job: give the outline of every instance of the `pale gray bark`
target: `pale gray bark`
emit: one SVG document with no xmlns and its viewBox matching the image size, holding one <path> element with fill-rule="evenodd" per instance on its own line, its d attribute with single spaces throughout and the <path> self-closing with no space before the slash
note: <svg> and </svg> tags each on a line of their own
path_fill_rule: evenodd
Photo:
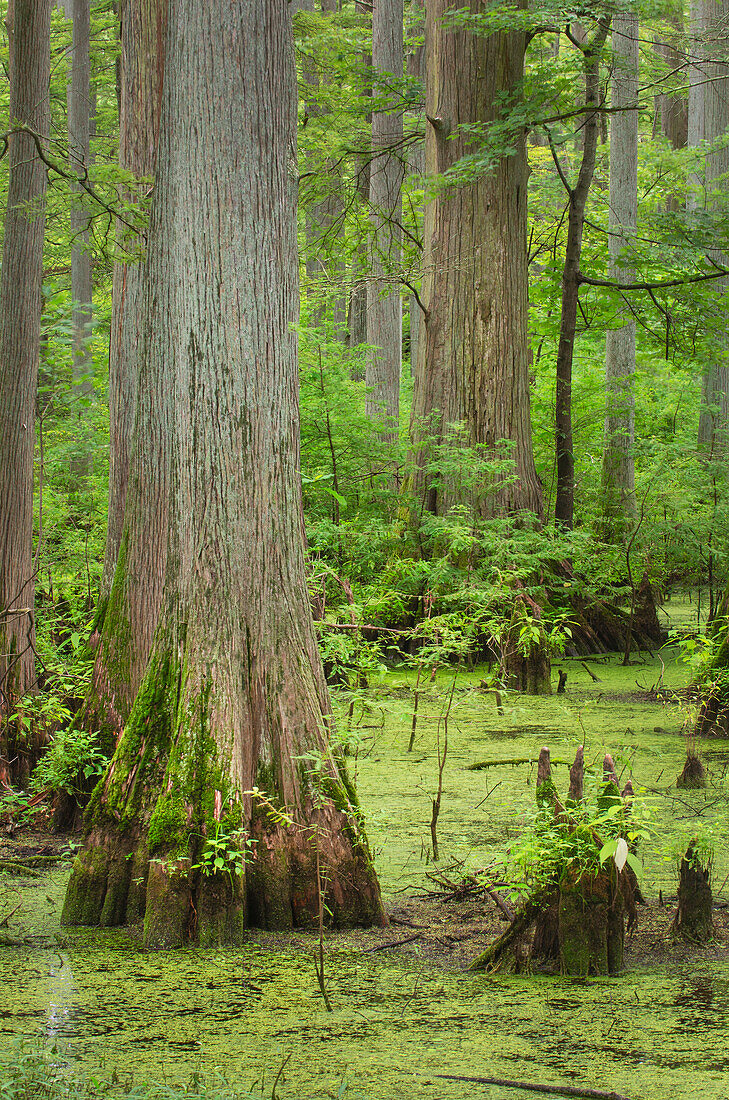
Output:
<svg viewBox="0 0 729 1100">
<path fill-rule="evenodd" d="M 398 436 L 400 379 L 402 350 L 402 305 L 399 280 L 401 259 L 401 190 L 404 173 L 402 144 L 403 114 L 396 107 L 400 89 L 392 84 L 402 81 L 404 64 L 403 21 L 403 0 L 373 0 L 373 93 L 376 105 L 383 106 L 383 99 L 394 106 L 395 110 L 373 109 L 372 128 L 372 160 L 370 172 L 370 197 L 372 224 L 371 276 L 367 288 L 367 344 L 371 346 L 366 365 L 367 413 L 376 420 L 384 422 L 384 438 L 394 441 Z"/>
<path fill-rule="evenodd" d="M 344 341 L 346 337 L 346 295 L 344 287 L 345 266 L 342 254 L 345 223 L 339 164 L 327 157 L 321 164 L 311 163 L 310 168 L 319 173 L 318 185 L 324 193 L 308 209 L 306 219 L 306 259 L 307 293 L 314 300 L 310 319 L 313 326 L 325 326 L 337 338 Z M 304 65 L 304 83 L 310 87 L 312 97 L 306 108 L 311 118 L 320 120 L 320 125 L 326 126 L 325 119 L 330 112 L 321 102 L 320 93 L 326 94 L 326 88 L 331 79 L 326 70 L 321 71 L 313 59 L 307 58 Z M 320 0 L 320 10 L 324 15 L 337 13 L 339 0 Z M 312 4 L 305 9 L 313 12 L 317 8 Z"/>
<path fill-rule="evenodd" d="M 367 283 L 366 279 L 369 258 L 367 240 L 363 238 L 353 252 L 352 263 L 352 287 L 350 297 L 348 326 L 350 347 L 356 347 L 365 343 L 367 339 Z M 369 155 L 365 154 L 356 158 L 355 183 L 359 204 L 362 209 L 367 209 L 369 205 L 371 164 Z M 366 20 L 370 17 L 370 7 L 365 3 L 355 0 L 355 11 Z M 372 61 L 371 52 L 367 51 L 361 56 L 364 71 L 371 69 Z M 371 111 L 367 116 L 367 122 L 371 124 Z M 367 92 L 371 96 L 371 86 Z"/>
<path fill-rule="evenodd" d="M 35 569 L 33 558 L 33 471 L 35 440 L 35 416 L 41 328 L 41 299 L 47 175 L 31 136 L 17 132 L 8 138 L 9 175 L 0 285 L 0 779 L 7 782 L 11 774 L 22 774 L 23 768 L 10 762 L 19 753 L 27 758 L 29 745 L 12 746 L 12 732 L 4 716 L 13 699 L 35 686 L 34 625 Z M 28 126 L 39 135 L 48 136 L 50 121 L 49 84 L 50 70 L 50 0 L 11 0 L 7 15 L 10 55 L 10 122 Z"/>
<path fill-rule="evenodd" d="M 92 320 L 92 258 L 90 250 L 89 216 L 82 203 L 83 191 L 79 183 L 73 188 L 70 215 L 71 241 L 71 289 L 73 301 L 73 362 L 74 394 L 77 404 L 77 457 L 72 466 L 72 490 L 79 489 L 90 471 L 91 454 L 89 441 L 84 430 L 84 400 L 92 390 L 91 372 L 93 363 L 90 344 Z M 69 5 L 72 21 L 72 41 L 68 90 L 68 127 L 69 161 L 72 170 L 82 179 L 87 175 L 90 161 L 91 109 L 90 68 L 90 0 L 73 0 Z"/>
<path fill-rule="evenodd" d="M 612 27 L 613 64 L 612 81 L 612 114 L 610 132 L 609 252 L 609 277 L 619 282 L 631 282 L 635 273 L 631 255 L 635 242 L 638 207 L 637 177 L 638 159 L 638 19 L 632 15 L 619 14 L 614 17 Z M 626 305 L 622 303 L 607 334 L 605 375 L 606 403 L 602 473 L 602 490 L 606 538 L 611 540 L 623 538 L 636 514 L 634 468 L 634 439 L 636 324 Z"/>
<path fill-rule="evenodd" d="M 713 143 L 725 133 L 729 124 L 729 71 L 727 41 L 727 29 L 729 25 L 729 2 L 725 0 L 691 0 L 688 141 L 689 146 L 695 147 L 703 141 Z M 724 436 L 729 426 L 729 370 L 723 350 L 717 348 L 713 362 L 703 371 L 698 436 L 698 445 L 705 452 L 713 453 L 719 443 L 725 443 Z M 726 183 L 722 178 L 729 168 L 729 151 L 725 148 L 711 152 L 704 158 L 703 165 L 691 178 L 687 209 L 711 209 L 724 201 Z M 726 263 L 726 258 L 717 249 L 710 254 L 717 263 Z M 727 291 L 725 279 L 714 288 L 725 296 Z"/>
<path fill-rule="evenodd" d="M 417 359 L 419 338 L 421 330 L 422 310 L 414 293 L 409 295 L 410 351 L 411 372 Z M 408 157 L 410 174 L 418 179 L 417 185 L 422 187 L 422 180 L 425 174 L 425 139 L 409 144 Z M 424 44 L 419 44 L 409 52 L 407 60 L 407 74 L 419 80 L 424 80 Z M 424 0 L 415 0 L 414 6 L 422 16 L 423 24 L 420 31 L 424 30 Z M 423 120 L 423 113 L 422 109 L 411 117 L 410 123 L 413 127 Z M 421 271 L 421 264 L 418 270 L 409 269 L 410 278 L 417 279 Z"/>
</svg>

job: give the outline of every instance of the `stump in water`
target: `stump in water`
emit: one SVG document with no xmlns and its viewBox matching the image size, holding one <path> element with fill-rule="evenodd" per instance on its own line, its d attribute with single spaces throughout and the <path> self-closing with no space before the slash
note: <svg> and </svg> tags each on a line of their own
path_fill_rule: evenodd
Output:
<svg viewBox="0 0 729 1100">
<path fill-rule="evenodd" d="M 624 908 L 618 873 L 613 865 L 610 869 L 594 874 L 577 872 L 566 875 L 560 884 L 559 903 L 559 950 L 562 973 L 571 976 L 612 975 L 622 971 L 624 938 Z"/>
<path fill-rule="evenodd" d="M 712 892 L 710 884 L 710 861 L 704 866 L 701 862 L 697 850 L 697 840 L 693 839 L 689 845 L 680 867 L 677 910 L 672 925 L 672 931 L 687 940 L 703 943 L 712 937 L 714 930 L 712 914 Z"/>
<path fill-rule="evenodd" d="M 655 595 L 647 572 L 645 572 L 636 592 L 635 610 L 634 615 L 633 630 L 638 638 L 643 639 L 644 647 L 646 641 L 651 642 L 658 648 L 665 642 L 666 634 L 660 623 L 657 613 Z"/>
<path fill-rule="evenodd" d="M 533 604 L 534 616 L 528 616 L 524 598 L 520 593 L 516 598 L 511 618 L 504 651 L 504 670 L 508 688 L 530 695 L 551 695 L 551 665 L 547 636 L 540 618 L 541 610 Z"/>
<path fill-rule="evenodd" d="M 676 782 L 677 789 L 701 789 L 707 787 L 707 779 L 705 767 L 699 758 L 689 750 L 684 767 Z"/>
</svg>

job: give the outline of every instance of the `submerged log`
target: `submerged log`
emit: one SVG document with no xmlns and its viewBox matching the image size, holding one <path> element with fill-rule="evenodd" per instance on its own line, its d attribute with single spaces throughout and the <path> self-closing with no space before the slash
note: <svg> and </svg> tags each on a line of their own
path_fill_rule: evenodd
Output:
<svg viewBox="0 0 729 1100">
<path fill-rule="evenodd" d="M 710 861 L 705 866 L 700 860 L 697 849 L 697 840 L 693 839 L 689 845 L 680 867 L 677 910 L 671 927 L 674 933 L 689 941 L 704 943 L 712 937 L 714 930 L 712 911 L 713 898 L 710 883 Z"/>
</svg>

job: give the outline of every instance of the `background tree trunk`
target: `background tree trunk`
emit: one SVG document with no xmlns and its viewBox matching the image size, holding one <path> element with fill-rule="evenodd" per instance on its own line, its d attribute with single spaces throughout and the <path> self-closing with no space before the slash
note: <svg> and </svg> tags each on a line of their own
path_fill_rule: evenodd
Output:
<svg viewBox="0 0 729 1100">
<path fill-rule="evenodd" d="M 344 340 L 346 335 L 346 302 L 344 288 L 345 265 L 342 256 L 344 240 L 345 214 L 341 189 L 340 170 L 332 158 L 327 158 L 321 163 L 312 162 L 311 169 L 320 176 L 314 186 L 319 193 L 317 200 L 310 205 L 306 218 L 306 233 L 307 243 L 306 258 L 307 290 L 314 302 L 309 322 L 316 327 L 325 325 L 337 339 Z M 322 71 L 313 58 L 306 58 L 304 66 L 304 81 L 312 93 L 306 109 L 311 118 L 322 119 L 331 113 L 329 107 L 321 102 L 332 76 Z M 338 0 L 320 0 L 320 11 L 325 15 L 338 12 Z M 314 4 L 308 4 L 306 10 L 315 11 Z"/>
<path fill-rule="evenodd" d="M 11 774 L 23 774 L 27 769 L 25 750 L 15 745 L 5 716 L 12 701 L 34 686 L 34 621 L 35 569 L 33 559 L 33 470 L 35 439 L 35 412 L 40 345 L 43 253 L 47 175 L 31 136 L 16 132 L 9 139 L 9 179 L 0 286 L 0 730 L 0 778 L 6 781 Z M 47 136 L 50 124 L 49 84 L 50 74 L 50 0 L 11 0 L 7 17 L 10 46 L 10 122 L 28 126 L 39 135 Z"/>
<path fill-rule="evenodd" d="M 400 379 L 402 350 L 402 305 L 399 280 L 401 257 L 402 182 L 404 177 L 403 128 L 403 110 L 383 108 L 395 106 L 401 97 L 404 59 L 403 28 L 403 0 L 374 0 L 372 15 L 373 23 L 373 78 L 372 159 L 370 171 L 370 200 L 373 229 L 370 279 L 367 285 L 367 343 L 373 350 L 368 354 L 365 379 L 367 387 L 366 410 L 369 416 L 386 424 L 385 438 L 394 443 L 398 436 Z"/>
<path fill-rule="evenodd" d="M 635 245 L 638 208 L 638 19 L 632 15 L 615 15 L 613 22 L 612 39 L 613 47 L 612 106 L 616 112 L 612 116 L 610 134 L 609 278 L 622 282 L 631 282 L 635 273 L 631 253 Z M 606 408 L 602 477 L 604 524 L 604 537 L 609 541 L 623 541 L 637 514 L 635 499 L 634 446 L 636 322 L 623 303 L 614 318 L 616 327 L 608 330 L 606 340 Z"/>
<path fill-rule="evenodd" d="M 146 944 L 172 946 L 191 938 L 207 945 L 238 940 L 245 921 L 273 928 L 315 923 L 320 913 L 319 864 L 325 869 L 326 905 L 335 924 L 383 921 L 379 890 L 349 782 L 325 736 L 330 708 L 305 585 L 301 517 L 295 333 L 298 281 L 296 240 L 295 95 L 290 16 L 286 0 L 171 0 L 155 201 L 150 235 L 140 394 L 148 389 L 153 399 L 138 413 L 137 440 L 154 428 L 162 442 L 170 478 L 163 488 L 169 534 L 163 605 L 147 672 L 106 777 L 97 787 L 86 815 L 89 831 L 68 888 L 63 917 L 67 923 L 118 924 L 144 913 Z M 213 840 L 222 837 L 239 851 L 241 866 L 206 876 L 199 865 Z M 124 537 L 139 520 L 128 507 Z"/>
<path fill-rule="evenodd" d="M 92 644 L 98 646 L 91 690 L 85 705 L 84 725 L 101 731 L 106 751 L 111 751 L 126 721 L 147 663 L 160 604 L 165 561 L 167 469 L 166 450 L 154 414 L 155 397 L 151 394 L 148 365 L 142 358 L 145 275 L 146 264 L 141 257 L 127 263 L 114 265 L 109 374 L 110 429 L 109 513 L 103 575 Z M 154 178 L 164 69 L 164 50 L 168 0 L 123 0 L 120 10 L 121 28 L 120 165 L 138 177 Z M 141 247 L 141 241 L 127 240 L 121 226 L 117 228 L 118 245 L 133 250 Z M 143 428 L 134 439 L 135 409 Z M 128 506 L 128 524 L 123 542 L 125 510 Z"/>
<path fill-rule="evenodd" d="M 365 278 L 368 267 L 368 252 L 367 243 L 364 239 L 355 250 L 352 260 L 352 287 L 349 306 L 349 345 L 353 348 L 365 343 L 367 339 L 367 283 Z M 355 186 L 360 205 L 366 209 L 369 205 L 371 159 L 369 154 L 356 157 L 356 167 Z M 365 19 L 369 19 L 371 8 L 370 4 L 355 0 L 355 11 Z M 362 63 L 364 71 L 371 70 L 372 54 L 368 52 L 362 55 Z M 367 121 L 371 123 L 371 111 L 367 115 Z"/>
<path fill-rule="evenodd" d="M 101 590 L 101 605 L 110 593 L 121 540 L 129 472 L 137 388 L 139 328 L 145 265 L 140 255 L 133 262 L 114 264 L 109 369 L 110 437 L 109 506 L 107 536 Z M 167 0 L 122 0 L 119 9 L 121 49 L 120 74 L 120 131 L 119 166 L 139 178 L 154 178 L 159 124 L 159 115 L 164 69 L 164 48 Z M 123 226 L 117 226 L 118 245 L 133 250 L 142 248 L 142 241 L 128 240 Z M 133 199 L 133 194 L 126 194 L 127 201 Z"/>
<path fill-rule="evenodd" d="M 92 389 L 91 373 L 93 364 L 89 338 L 92 324 L 92 258 L 90 250 L 89 216 L 82 203 L 83 191 L 79 183 L 73 188 L 70 223 L 72 241 L 71 256 L 71 290 L 73 301 L 73 370 L 77 431 L 76 452 L 71 471 L 71 496 L 84 489 L 91 469 L 91 444 L 85 426 L 84 405 Z M 68 139 L 70 168 L 82 179 L 87 174 L 90 162 L 91 113 L 90 56 L 90 0 L 73 0 L 71 5 L 72 35 L 70 78 L 68 89 Z"/>
<path fill-rule="evenodd" d="M 451 424 L 464 423 L 469 443 L 486 446 L 495 458 L 512 458 L 518 480 L 480 498 L 483 515 L 525 510 L 541 514 L 541 490 L 533 460 L 530 420 L 526 226 L 527 170 L 525 138 L 515 136 L 516 151 L 501 158 L 492 171 L 474 182 L 429 194 L 425 216 L 422 298 L 428 314 L 420 327 L 414 379 L 412 438 L 419 447 L 413 460 L 413 489 L 421 506 L 440 515 L 465 498 L 463 487 L 450 481 L 435 487 L 427 467 L 433 456 L 425 441 L 442 442 Z M 429 0 L 426 6 L 426 177 L 431 182 L 472 149 L 463 136 L 455 132 L 461 124 L 484 124 L 501 116 L 499 96 L 516 94 L 523 74 L 525 37 L 520 31 L 479 37 L 464 29 L 443 26 L 444 16 L 458 6 L 448 0 Z M 471 12 L 486 10 L 482 0 L 471 0 Z M 501 439 L 513 446 L 499 447 Z"/>
<path fill-rule="evenodd" d="M 580 278 L 580 269 L 585 211 L 594 174 L 596 152 L 600 129 L 599 103 L 600 99 L 599 73 L 601 56 L 610 24 L 606 22 L 597 28 L 591 41 L 579 44 L 584 56 L 585 91 L 585 106 L 597 108 L 585 114 L 582 145 L 583 154 L 576 186 L 568 188 L 568 228 L 563 275 L 559 341 L 557 354 L 555 411 L 556 433 L 556 459 L 557 479 L 555 505 L 555 522 L 571 531 L 574 520 L 575 465 L 572 420 L 572 370 L 576 333 Z"/>
<path fill-rule="evenodd" d="M 675 93 L 661 93 L 656 98 L 655 106 L 661 131 L 672 147 L 678 149 L 686 146 L 688 138 L 688 110 L 685 96 Z M 685 51 L 680 45 L 684 32 L 684 19 L 682 10 L 678 10 L 666 16 L 671 29 L 675 32 L 667 41 L 659 41 L 657 45 L 657 54 L 669 70 L 680 69 L 686 62 Z"/>
<path fill-rule="evenodd" d="M 728 0 L 696 0 L 691 5 L 691 55 L 689 101 L 689 146 L 697 146 L 702 140 L 712 143 L 724 135 L 729 125 L 729 66 L 727 62 L 726 27 L 729 10 Z M 713 360 L 703 372 L 698 435 L 698 445 L 705 454 L 714 454 L 718 448 L 726 445 L 726 433 L 729 426 L 729 370 L 723 345 L 716 345 Z M 705 158 L 703 177 L 699 174 L 693 178 L 694 194 L 689 196 L 689 208 L 712 209 L 722 204 L 726 191 L 725 175 L 729 169 L 729 150 L 725 147 L 709 153 Z M 720 264 L 726 264 L 726 256 L 717 249 L 710 252 L 710 258 Z M 726 294 L 726 278 L 716 283 L 717 293 Z"/>
</svg>

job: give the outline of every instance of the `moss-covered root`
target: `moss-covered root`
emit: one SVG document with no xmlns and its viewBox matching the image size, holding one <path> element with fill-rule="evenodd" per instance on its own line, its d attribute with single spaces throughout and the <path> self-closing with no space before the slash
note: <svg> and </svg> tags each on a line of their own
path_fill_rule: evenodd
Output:
<svg viewBox="0 0 729 1100">
<path fill-rule="evenodd" d="M 152 859 L 149 864 L 144 925 L 144 944 L 148 947 L 168 949 L 183 946 L 190 938 L 193 913 L 191 860 L 187 857 L 173 860 Z"/>
<path fill-rule="evenodd" d="M 351 815 L 329 802 L 305 812 L 306 823 L 283 824 L 274 822 L 261 811 L 255 815 L 252 830 L 255 840 L 255 859 L 246 869 L 248 916 L 248 924 L 269 929 L 316 926 L 319 920 L 320 898 L 323 905 L 325 923 L 334 927 L 383 926 L 387 924 L 376 873 L 365 839 Z"/>
<path fill-rule="evenodd" d="M 146 858 L 137 859 L 131 844 L 120 841 L 97 840 L 88 844 L 80 855 L 75 860 L 67 889 L 60 921 L 65 925 L 92 925 L 108 927 L 124 924 L 128 919 L 128 906 L 130 890 L 134 898 L 134 909 L 138 908 L 139 883 L 131 881 L 141 873 L 146 877 Z"/>
</svg>

